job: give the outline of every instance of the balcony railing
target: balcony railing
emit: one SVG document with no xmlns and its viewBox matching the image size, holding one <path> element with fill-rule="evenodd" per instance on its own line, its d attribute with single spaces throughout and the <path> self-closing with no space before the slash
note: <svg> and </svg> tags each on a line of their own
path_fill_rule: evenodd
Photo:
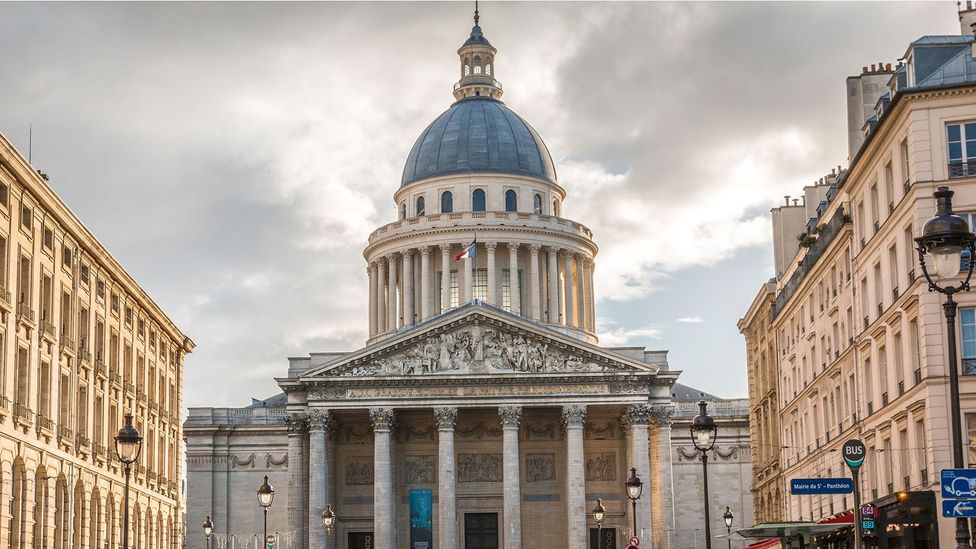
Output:
<svg viewBox="0 0 976 549">
<path fill-rule="evenodd" d="M 130 382 L 126 381 L 128 382 L 124 382 L 123 386 L 125 394 L 133 394 L 135 390 L 134 388 L 134 384 Z"/>
<path fill-rule="evenodd" d="M 159 407 L 157 403 L 155 402 L 150 402 L 148 407 L 149 407 L 150 412 L 156 415 L 158 415 L 159 411 Z"/>
<path fill-rule="evenodd" d="M 35 314 L 33 310 L 25 304 L 22 303 L 17 305 L 17 316 L 22 320 L 29 323 L 33 323 L 34 321 Z"/>
<path fill-rule="evenodd" d="M 863 321 L 864 325 L 864 329 L 867 329 L 869 326 L 870 325 L 869 318 L 868 316 L 864 316 Z"/>
<path fill-rule="evenodd" d="M 904 381 L 899 381 L 898 384 L 898 395 L 900 396 L 904 394 L 905 390 L 905 386 Z"/>
<path fill-rule="evenodd" d="M 93 445 L 93 450 L 95 455 L 102 458 L 105 458 L 107 453 L 106 448 L 104 445 L 97 443 Z"/>
<path fill-rule="evenodd" d="M 9 290 L 2 286 L 0 286 L 0 298 L 8 307 L 11 303 L 11 294 Z"/>
<path fill-rule="evenodd" d="M 91 446 L 91 441 L 88 437 L 83 434 L 79 433 L 76 437 L 76 445 L 80 448 L 87 449 Z"/>
<path fill-rule="evenodd" d="M 95 370 L 97 375 L 103 379 L 107 379 L 107 366 L 101 360 L 97 360 L 95 364 Z"/>
<path fill-rule="evenodd" d="M 90 362 L 91 354 L 89 350 L 83 346 L 80 346 L 78 350 L 78 357 L 81 362 Z"/>
<path fill-rule="evenodd" d="M 114 371 L 110 373 L 110 380 L 112 384 L 116 385 L 120 385 L 121 383 L 121 375 L 118 373 Z"/>
<path fill-rule="evenodd" d="M 59 439 L 63 439 L 69 441 L 73 440 L 73 430 L 68 427 L 59 425 L 57 429 L 57 435 Z"/>
<path fill-rule="evenodd" d="M 66 350 L 73 351 L 75 348 L 75 343 L 70 337 L 65 334 L 65 330 L 62 330 L 62 334 L 60 340 L 60 347 Z"/>
<path fill-rule="evenodd" d="M 5 396 L 0 396 L 0 412 L 5 414 L 9 412 L 11 407 L 11 402 L 9 398 Z"/>
<path fill-rule="evenodd" d="M 148 400 L 147 396 L 143 393 L 138 394 L 138 401 L 143 404 L 146 404 Z"/>
<path fill-rule="evenodd" d="M 886 406 L 889 402 L 889 396 L 887 391 L 886 391 L 881 394 L 882 403 L 882 407 Z"/>
<path fill-rule="evenodd" d="M 883 303 L 878 303 L 877 306 L 877 310 L 879 318 L 883 313 L 884 309 Z"/>
<path fill-rule="evenodd" d="M 972 177 L 976 176 L 976 161 L 971 161 L 967 162 L 954 162 L 948 164 L 948 174 L 950 178 Z"/>
<path fill-rule="evenodd" d="M 40 324 L 41 330 L 45 336 L 53 340 L 56 338 L 56 329 L 53 324 L 46 320 L 42 320 Z"/>
<path fill-rule="evenodd" d="M 21 420 L 29 424 L 32 424 L 34 420 L 34 412 L 27 406 L 18 402 L 13 402 L 12 415 L 15 421 Z"/>
<path fill-rule="evenodd" d="M 874 410 L 873 402 L 868 402 L 867 405 L 867 410 L 869 415 L 873 414 Z"/>
<path fill-rule="evenodd" d="M 896 285 L 892 290 L 893 301 L 896 301 L 900 295 L 899 289 Z"/>
<path fill-rule="evenodd" d="M 39 414 L 38 413 L 37 418 L 36 426 L 38 430 L 43 429 L 53 433 L 55 429 L 55 424 L 53 420 L 43 415 Z"/>
<path fill-rule="evenodd" d="M 913 268 L 908 271 L 908 278 L 910 283 L 912 283 L 915 281 L 916 277 L 915 269 Z"/>
</svg>

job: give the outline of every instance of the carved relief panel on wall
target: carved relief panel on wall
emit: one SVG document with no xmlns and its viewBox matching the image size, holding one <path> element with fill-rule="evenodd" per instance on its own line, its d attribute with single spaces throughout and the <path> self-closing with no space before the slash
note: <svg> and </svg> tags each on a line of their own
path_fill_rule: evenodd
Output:
<svg viewBox="0 0 976 549">
<path fill-rule="evenodd" d="M 407 484 L 433 484 L 435 481 L 435 461 L 434 456 L 428 455 L 422 456 L 407 456 L 405 460 L 405 475 Z"/>
<path fill-rule="evenodd" d="M 556 480 L 555 454 L 528 454 L 526 457 L 526 481 L 530 482 L 551 481 Z"/>
<path fill-rule="evenodd" d="M 615 452 L 602 452 L 598 453 L 586 453 L 585 477 L 587 481 L 594 481 L 598 482 L 607 481 L 615 481 L 617 477 L 616 472 L 617 468 Z"/>
<path fill-rule="evenodd" d="M 374 482 L 374 463 L 372 458 L 366 457 L 354 458 L 347 463 L 345 467 L 345 484 L 350 486 L 361 485 L 372 485 Z"/>
<path fill-rule="evenodd" d="M 502 472 L 503 463 L 501 454 L 459 454 L 457 461 L 457 473 L 459 482 L 501 482 L 503 477 Z"/>
</svg>

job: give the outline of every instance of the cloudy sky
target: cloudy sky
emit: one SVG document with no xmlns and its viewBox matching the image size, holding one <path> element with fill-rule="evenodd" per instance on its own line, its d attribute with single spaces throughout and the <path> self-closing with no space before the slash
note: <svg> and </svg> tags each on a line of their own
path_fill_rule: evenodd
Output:
<svg viewBox="0 0 976 549">
<path fill-rule="evenodd" d="M 450 105 L 457 72 L 456 50 L 471 29 L 471 5 L 448 3 L 354 3 L 1 4 L 0 14 L 0 131 L 27 155 L 29 124 L 33 124 L 33 164 L 51 175 L 53 187 L 199 347 L 187 360 L 187 405 L 239 405 L 277 392 L 272 376 L 284 374 L 287 356 L 359 348 L 366 337 L 366 276 L 361 251 L 371 229 L 395 219 L 393 199 L 407 151 L 425 126 Z M 497 50 L 496 76 L 505 84 L 505 101 L 544 136 L 569 195 L 563 213 L 590 226 L 600 247 L 597 272 L 598 320 L 602 344 L 667 348 L 683 382 L 724 397 L 747 395 L 744 346 L 735 324 L 771 273 L 769 208 L 847 159 L 844 79 L 870 63 L 893 62 L 921 35 L 958 33 L 955 3 L 482 3 L 482 28 Z"/>
</svg>

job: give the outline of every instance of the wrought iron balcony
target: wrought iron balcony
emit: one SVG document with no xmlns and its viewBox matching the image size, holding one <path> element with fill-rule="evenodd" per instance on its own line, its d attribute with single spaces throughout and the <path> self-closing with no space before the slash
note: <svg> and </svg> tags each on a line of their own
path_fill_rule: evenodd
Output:
<svg viewBox="0 0 976 549">
<path fill-rule="evenodd" d="M 0 413 L 6 414 L 10 412 L 11 402 L 9 398 L 5 396 L 0 396 Z"/>
<path fill-rule="evenodd" d="M 17 305 L 17 314 L 18 318 L 28 323 L 34 324 L 35 313 L 30 307 L 23 303 Z"/>
<path fill-rule="evenodd" d="M 96 375 L 103 379 L 107 379 L 107 367 L 104 362 L 100 360 L 96 360 L 95 369 Z"/>
<path fill-rule="evenodd" d="M 68 427 L 59 425 L 57 429 L 57 435 L 59 439 L 63 439 L 67 441 L 73 441 L 73 430 Z"/>
<path fill-rule="evenodd" d="M 15 421 L 21 421 L 28 424 L 32 424 L 34 420 L 34 412 L 27 406 L 18 402 L 13 402 L 12 415 Z"/>
<path fill-rule="evenodd" d="M 112 371 L 109 376 L 110 380 L 113 385 L 121 385 L 121 379 L 122 379 L 120 374 L 114 371 Z"/>
<path fill-rule="evenodd" d="M 140 393 L 138 396 L 138 401 L 143 404 L 146 404 L 148 400 L 147 395 L 143 394 L 145 393 Z"/>
<path fill-rule="evenodd" d="M 905 386 L 904 381 L 899 381 L 898 384 L 898 395 L 900 396 L 904 394 L 905 390 Z"/>
<path fill-rule="evenodd" d="M 948 163 L 948 172 L 949 178 L 976 177 L 976 161 L 970 161 L 968 162 L 956 162 Z"/>
<path fill-rule="evenodd" d="M 884 309 L 883 303 L 878 303 L 877 306 L 877 310 L 879 318 L 883 313 Z"/>
<path fill-rule="evenodd" d="M 9 306 L 11 303 L 11 295 L 10 291 L 5 288 L 4 286 L 0 285 L 0 301 Z"/>
<path fill-rule="evenodd" d="M 78 351 L 78 357 L 80 361 L 85 363 L 90 362 L 91 354 L 89 350 L 83 345 L 80 345 Z"/>
<path fill-rule="evenodd" d="M 93 445 L 93 450 L 95 455 L 102 458 L 105 458 L 107 453 L 106 448 L 104 445 L 97 443 Z"/>
<path fill-rule="evenodd" d="M 159 411 L 159 407 L 157 403 L 155 402 L 150 402 L 148 406 L 151 413 L 158 415 Z"/>
<path fill-rule="evenodd" d="M 920 383 L 922 379 L 921 372 L 920 368 L 916 368 L 914 371 L 914 380 L 915 384 L 916 384 Z"/>
<path fill-rule="evenodd" d="M 882 399 L 882 407 L 886 406 L 889 402 L 889 396 L 887 391 L 886 391 L 881 394 Z"/>
<path fill-rule="evenodd" d="M 127 394 L 132 394 L 136 391 L 135 390 L 133 383 L 127 381 L 123 383 L 124 392 Z"/>
<path fill-rule="evenodd" d="M 66 334 L 66 330 L 62 329 L 62 332 L 60 340 L 60 347 L 65 350 L 74 352 L 75 347 L 75 342 Z"/>
<path fill-rule="evenodd" d="M 75 441 L 77 446 L 81 449 L 87 449 L 91 446 L 91 441 L 88 437 L 83 434 L 79 433 L 76 437 Z"/>
<path fill-rule="evenodd" d="M 37 416 L 36 428 L 39 430 L 43 429 L 53 433 L 55 429 L 55 424 L 53 420 L 43 415 L 39 414 Z"/>
<path fill-rule="evenodd" d="M 56 337 L 56 329 L 53 324 L 46 320 L 42 320 L 40 324 L 41 331 L 45 337 L 53 341 Z"/>
</svg>

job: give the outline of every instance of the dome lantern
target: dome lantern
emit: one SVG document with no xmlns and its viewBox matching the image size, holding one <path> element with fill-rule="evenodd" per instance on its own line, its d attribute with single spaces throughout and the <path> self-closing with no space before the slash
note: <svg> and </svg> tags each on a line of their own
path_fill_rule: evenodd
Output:
<svg viewBox="0 0 976 549">
<path fill-rule="evenodd" d="M 460 61 L 460 79 L 454 86 L 454 95 L 457 100 L 475 96 L 486 96 L 498 100 L 503 94 L 502 85 L 494 78 L 495 72 L 494 58 L 497 51 L 485 37 L 479 24 L 480 18 L 476 1 L 474 20 L 474 25 L 468 38 L 458 50 Z"/>
</svg>

